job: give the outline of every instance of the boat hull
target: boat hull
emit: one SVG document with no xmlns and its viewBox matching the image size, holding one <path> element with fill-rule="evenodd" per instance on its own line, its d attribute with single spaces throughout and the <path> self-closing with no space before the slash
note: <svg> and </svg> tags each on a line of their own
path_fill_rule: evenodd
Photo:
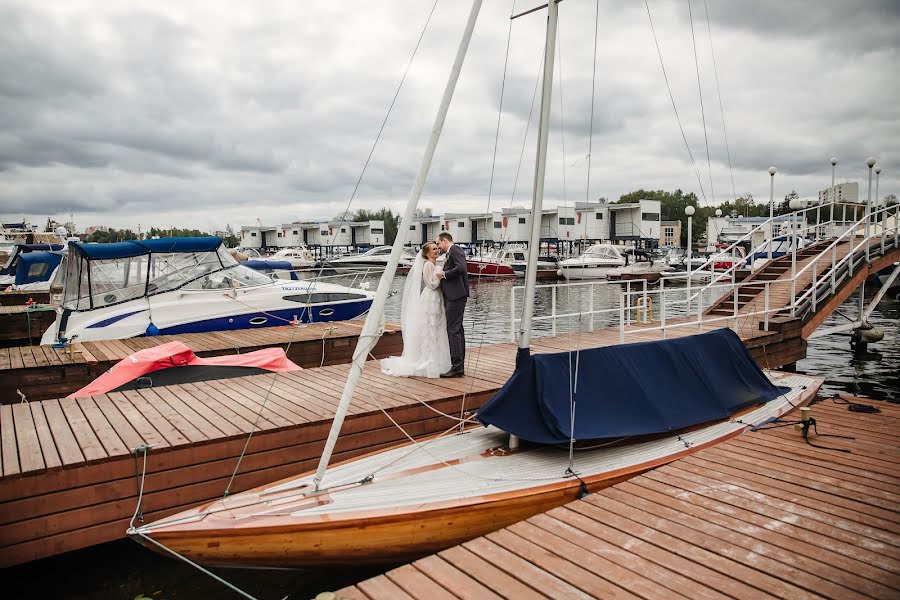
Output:
<svg viewBox="0 0 900 600">
<path fill-rule="evenodd" d="M 683 433 L 582 451 L 577 461 L 579 478 L 563 475 L 569 458 L 566 449 L 541 446 L 511 452 L 496 444 L 506 437 L 494 428 L 478 428 L 462 434 L 434 440 L 431 447 L 441 460 L 420 454 L 413 458 L 407 445 L 352 459 L 334 467 L 331 487 L 305 497 L 304 493 L 312 490 L 312 473 L 294 477 L 201 506 L 127 532 L 137 541 L 161 553 L 165 548 L 203 565 L 273 568 L 382 564 L 413 560 L 502 528 L 577 499 L 583 493 L 582 481 L 592 493 L 741 434 L 750 426 L 809 403 L 822 381 L 794 374 L 795 383 L 784 397 L 740 412 L 740 419 L 685 429 Z"/>
<path fill-rule="evenodd" d="M 318 522 L 291 528 L 254 529 L 238 532 L 225 529 L 198 531 L 195 536 L 188 533 L 168 534 L 162 531 L 152 534 L 153 539 L 170 549 L 204 565 L 228 567 L 289 568 L 339 566 L 351 564 L 377 565 L 411 561 L 511 525 L 577 499 L 581 494 L 579 480 L 573 479 L 562 486 L 534 493 L 426 511 L 414 511 L 373 518 L 368 516 L 344 521 Z M 636 469 L 588 482 L 589 492 L 595 492 L 633 477 L 653 467 L 649 465 L 644 468 Z M 132 537 L 149 548 L 160 551 L 155 545 L 132 533 Z"/>
<path fill-rule="evenodd" d="M 477 261 L 467 260 L 466 265 L 468 275 L 472 277 L 513 277 L 517 276 L 517 272 L 511 266 L 504 264 L 485 261 Z"/>
</svg>

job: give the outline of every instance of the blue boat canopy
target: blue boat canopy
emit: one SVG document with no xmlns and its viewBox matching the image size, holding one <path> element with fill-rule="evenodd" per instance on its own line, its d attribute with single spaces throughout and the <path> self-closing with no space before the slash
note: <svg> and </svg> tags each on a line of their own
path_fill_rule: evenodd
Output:
<svg viewBox="0 0 900 600">
<path fill-rule="evenodd" d="M 20 285 L 48 281 L 50 277 L 59 265 L 62 259 L 64 253 L 60 251 L 48 252 L 30 252 L 19 257 L 16 269 L 14 285 Z"/>
<path fill-rule="evenodd" d="M 207 237 L 180 237 L 129 241 L 110 243 L 95 243 L 69 242 L 70 251 L 76 252 L 89 259 L 104 259 L 127 258 L 153 253 L 173 253 L 206 252 L 215 251 L 222 243 L 222 239 L 216 236 Z"/>
<path fill-rule="evenodd" d="M 295 269 L 289 261 L 276 260 L 254 259 L 242 261 L 239 263 L 251 269 L 264 271 L 270 269 L 290 270 Z"/>
<path fill-rule="evenodd" d="M 12 275 L 16 273 L 16 266 L 20 257 L 28 253 L 36 252 L 57 251 L 61 250 L 65 247 L 61 244 L 16 244 L 6 263 L 0 269 L 0 275 Z"/>
<path fill-rule="evenodd" d="M 575 400 L 574 439 L 585 440 L 664 433 L 727 418 L 748 407 L 769 401 L 786 391 L 773 385 L 758 367 L 737 335 L 728 328 L 715 331 L 677 339 L 620 345 L 573 352 L 532 355 L 525 349 L 519 351 L 516 371 L 502 389 L 478 411 L 477 418 L 483 425 L 491 425 L 535 443 L 552 444 L 569 442 L 571 435 L 571 398 Z"/>
</svg>

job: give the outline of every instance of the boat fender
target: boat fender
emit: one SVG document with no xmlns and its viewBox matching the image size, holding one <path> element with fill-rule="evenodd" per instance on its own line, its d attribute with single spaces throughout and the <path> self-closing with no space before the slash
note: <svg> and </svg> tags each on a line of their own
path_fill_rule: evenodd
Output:
<svg viewBox="0 0 900 600">
<path fill-rule="evenodd" d="M 145 331 L 145 335 L 150 337 L 154 337 L 159 335 L 159 328 L 151 321 L 147 327 Z"/>
</svg>

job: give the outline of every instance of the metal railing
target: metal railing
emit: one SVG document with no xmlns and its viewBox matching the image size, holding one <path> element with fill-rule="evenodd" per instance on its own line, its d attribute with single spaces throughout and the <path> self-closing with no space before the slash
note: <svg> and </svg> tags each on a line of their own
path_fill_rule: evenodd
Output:
<svg viewBox="0 0 900 600">
<path fill-rule="evenodd" d="M 587 331 L 595 330 L 595 315 L 613 315 L 613 325 L 617 321 L 620 342 L 637 332 L 659 331 L 664 339 L 672 329 L 726 324 L 735 329 L 745 326 L 769 330 L 770 319 L 776 314 L 804 317 L 810 310 L 815 311 L 824 299 L 835 294 L 846 279 L 859 269 L 862 263 L 871 263 L 873 254 L 884 255 L 890 248 L 900 248 L 900 205 L 870 210 L 868 214 L 853 222 L 840 221 L 841 233 L 814 256 L 803 258 L 807 263 L 798 269 L 798 243 L 792 239 L 790 245 L 791 265 L 788 277 L 737 282 L 735 272 L 740 264 L 721 272 L 706 285 L 692 290 L 689 280 L 699 269 L 685 272 L 685 285 L 677 285 L 680 279 L 677 275 L 661 279 L 658 288 L 650 288 L 645 279 L 623 282 L 595 281 L 540 285 L 537 289 L 551 289 L 549 314 L 534 316 L 534 321 L 551 321 L 551 335 L 557 335 L 557 320 L 577 318 L 587 322 Z M 557 312 L 557 295 L 560 288 L 587 288 L 587 310 Z M 839 222 L 830 221 L 793 229 L 786 235 L 798 237 L 807 232 L 834 232 Z M 517 324 L 516 297 L 522 285 L 511 289 L 510 338 L 515 341 Z M 619 289 L 618 303 L 597 304 L 595 289 Z M 838 258 L 838 248 L 850 243 L 847 253 Z M 797 284 L 808 276 L 811 282 L 798 291 Z M 797 216 L 821 208 L 814 206 L 797 212 Z M 789 292 L 788 303 L 783 300 L 786 288 Z M 777 290 L 780 301 L 776 302 L 772 294 Z M 771 221 L 766 219 L 755 231 Z M 704 265 L 709 266 L 714 260 L 710 259 Z M 752 231 L 743 237 L 751 237 Z"/>
</svg>

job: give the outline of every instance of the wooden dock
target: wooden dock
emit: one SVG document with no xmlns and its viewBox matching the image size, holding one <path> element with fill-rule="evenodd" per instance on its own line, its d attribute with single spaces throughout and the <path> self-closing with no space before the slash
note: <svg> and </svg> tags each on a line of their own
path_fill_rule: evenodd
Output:
<svg viewBox="0 0 900 600">
<path fill-rule="evenodd" d="M 55 322 L 56 312 L 46 305 L 28 306 L 21 305 L 0 305 L 0 344 L 39 344 L 42 334 Z"/>
<path fill-rule="evenodd" d="M 819 433 L 850 436 L 854 439 L 810 436 L 816 447 L 807 444 L 793 426 L 749 431 L 734 439 L 540 515 L 336 592 L 333 597 L 344 600 L 495 598 L 900 598 L 900 410 L 900 406 L 857 398 L 840 401 L 825 400 L 811 408 Z M 876 406 L 880 414 L 849 413 L 847 401 Z"/>
<path fill-rule="evenodd" d="M 315 468 L 350 366 L 343 364 L 277 375 L 264 375 L 114 393 L 88 398 L 49 400 L 0 406 L 0 568 L 122 537 L 136 505 L 142 463 L 132 450 L 149 444 L 143 506 L 145 518 L 150 521 L 222 495 L 251 431 L 255 431 L 231 490 L 236 492 Z M 448 430 L 454 424 L 435 410 L 450 414 L 474 410 L 495 393 L 512 374 L 516 347 L 510 343 L 468 349 L 466 378 L 456 379 L 391 378 L 382 374 L 377 363 L 371 360 L 366 366 L 337 446 L 336 461 L 402 442 L 404 436 L 390 421 L 383 410 L 415 437 Z M 740 334 L 761 366 L 780 367 L 779 356 L 794 359 L 805 347 L 799 337 L 800 322 L 785 322 L 781 331 L 742 330 Z M 618 329 L 533 339 L 534 352 L 555 352 L 620 343 Z M 626 342 L 657 340 L 662 334 L 634 326 Z M 669 336 L 691 335 L 705 329 L 694 326 L 670 330 Z"/>
<path fill-rule="evenodd" d="M 21 400 L 16 390 L 21 391 L 29 401 L 63 397 L 76 391 L 108 370 L 116 363 L 134 352 L 177 340 L 192 348 L 198 356 L 204 357 L 248 352 L 273 346 L 288 347 L 288 358 L 304 368 L 345 363 L 350 361 L 363 321 L 342 321 L 247 330 L 131 338 L 127 339 L 77 343 L 66 349 L 58 349 L 47 346 L 23 346 L 0 348 L 0 405 Z M 402 353 L 402 341 L 399 326 L 388 324 L 382 337 L 373 353 L 376 359 Z"/>
</svg>

